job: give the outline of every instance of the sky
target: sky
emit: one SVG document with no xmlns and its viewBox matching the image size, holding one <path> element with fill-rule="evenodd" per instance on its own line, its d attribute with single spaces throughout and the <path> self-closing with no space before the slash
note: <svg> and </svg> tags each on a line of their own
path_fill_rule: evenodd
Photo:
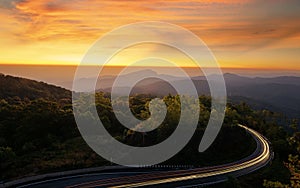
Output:
<svg viewBox="0 0 300 188">
<path fill-rule="evenodd" d="M 191 31 L 203 40 L 214 54 L 221 67 L 296 70 L 300 70 L 300 0 L 234 0 L 230 1 L 220 0 L 192 0 L 188 1 L 182 0 L 100 0 L 0 0 L 0 64 L 8 64 L 12 65 L 20 64 L 55 65 L 78 65 L 89 48 L 100 37 L 114 29 L 123 25 L 143 21 L 162 21 L 178 25 Z M 130 49 L 128 53 L 126 50 L 121 58 L 116 58 L 115 65 L 127 65 L 130 60 L 129 56 L 139 55 L 143 49 L 154 49 L 147 45 L 143 47 Z M 189 62 L 181 61 L 180 66 L 192 66 Z M 127 37 L 134 37 L 134 34 L 126 33 Z M 161 47 L 156 47 L 156 51 L 161 51 Z M 166 50 L 171 54 L 174 52 Z M 144 55 L 148 53 L 145 50 Z"/>
</svg>

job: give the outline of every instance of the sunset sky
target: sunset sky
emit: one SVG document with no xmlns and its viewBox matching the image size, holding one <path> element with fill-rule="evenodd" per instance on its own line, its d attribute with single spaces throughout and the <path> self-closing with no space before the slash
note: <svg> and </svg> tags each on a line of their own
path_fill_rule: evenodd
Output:
<svg viewBox="0 0 300 188">
<path fill-rule="evenodd" d="M 134 0 L 0 0 L 0 64 L 46 64 L 77 65 L 87 50 L 99 37 L 115 28 L 123 25 L 141 21 L 162 21 L 176 24 L 192 31 L 205 42 L 215 55 L 219 63 L 223 67 L 284 69 L 300 70 L 300 0 L 268 0 L 264 1 L 254 0 L 234 0 L 230 1 L 220 0 L 187 1 L 183 0 L 151 0 L 146 1 Z M 120 60 L 120 66 L 127 62 Z M 138 49 L 132 51 L 138 54 Z M 189 66 L 182 61 L 183 66 Z"/>
</svg>

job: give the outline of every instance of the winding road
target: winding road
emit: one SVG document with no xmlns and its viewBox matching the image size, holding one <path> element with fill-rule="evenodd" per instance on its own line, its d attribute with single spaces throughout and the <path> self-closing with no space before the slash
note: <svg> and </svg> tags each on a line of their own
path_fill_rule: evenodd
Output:
<svg viewBox="0 0 300 188">
<path fill-rule="evenodd" d="M 28 185 L 23 185 L 22 187 L 55 187 L 78 188 L 107 187 L 117 188 L 130 187 L 191 187 L 207 185 L 223 182 L 227 180 L 228 176 L 232 176 L 236 177 L 248 174 L 265 166 L 272 160 L 273 154 L 268 140 L 263 136 L 254 130 L 242 125 L 238 125 L 245 129 L 255 140 L 257 144 L 256 150 L 249 156 L 241 160 L 235 162 L 217 166 L 202 168 L 197 168 L 184 170 L 141 172 L 126 172 L 111 174 L 87 175 L 83 177 L 81 175 L 77 181 L 75 176 L 69 179 L 65 178 L 61 180 L 51 180 L 44 182 L 38 182 Z"/>
</svg>

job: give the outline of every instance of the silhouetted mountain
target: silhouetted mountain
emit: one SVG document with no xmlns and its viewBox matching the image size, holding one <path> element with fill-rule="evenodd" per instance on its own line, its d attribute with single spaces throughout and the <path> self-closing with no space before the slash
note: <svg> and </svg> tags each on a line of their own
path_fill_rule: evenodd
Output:
<svg viewBox="0 0 300 188">
<path fill-rule="evenodd" d="M 148 69 L 150 70 L 143 70 L 126 74 L 124 74 L 116 76 L 101 76 L 97 79 L 96 90 L 101 90 L 105 91 L 110 89 L 107 88 L 113 87 L 112 86 L 116 80 L 117 76 L 118 78 L 118 82 L 116 87 L 118 87 L 125 88 L 130 86 L 132 84 L 128 84 L 134 82 L 142 75 L 148 78 L 148 79 L 143 80 L 143 82 L 139 83 L 140 87 L 142 85 L 147 85 L 156 82 L 156 78 L 158 75 L 155 71 Z M 88 83 L 95 80 L 95 78 L 82 78 L 78 80 L 76 80 L 76 85 L 77 83 L 79 89 L 76 91 L 83 92 L 90 92 L 89 87 L 87 87 Z M 182 78 L 174 76 L 161 74 L 160 77 L 166 80 L 170 80 L 173 81 L 177 80 L 181 80 Z M 68 85 L 69 88 L 72 88 L 72 82 L 65 82 L 61 85 Z M 154 80 L 151 79 L 153 78 Z"/>
<path fill-rule="evenodd" d="M 65 98 L 70 98 L 71 96 L 71 91 L 67 90 L 66 89 L 45 83 L 32 80 L 28 79 L 10 76 L 2 74 L 0 74 L 0 98 L 4 99 L 12 97 L 19 97 L 22 99 L 26 98 L 31 99 L 43 98 L 48 99 L 57 100 Z"/>
<path fill-rule="evenodd" d="M 254 78 L 250 78 L 231 74 L 224 74 L 224 78 L 226 83 L 227 93 L 229 100 L 235 102 L 245 101 L 257 109 L 268 109 L 273 111 L 282 112 L 291 117 L 299 117 L 300 111 L 300 77 L 288 77 L 262 78 L 258 77 Z M 0 97 L 5 98 L 17 96 L 21 98 L 27 98 L 31 99 L 40 98 L 56 99 L 69 98 L 71 97 L 71 91 L 58 87 L 44 83 L 22 78 L 0 75 Z M 116 92 L 121 95 L 127 90 L 129 86 L 128 81 L 136 79 L 140 73 L 150 77 L 140 82 L 132 89 L 131 94 L 150 94 L 158 96 L 164 96 L 170 94 L 177 94 L 176 90 L 172 87 L 172 83 L 178 84 L 187 91 L 190 89 L 187 84 L 187 80 L 182 78 L 168 75 L 159 75 L 171 81 L 170 83 L 153 77 L 158 75 L 153 71 L 146 70 L 121 76 L 121 81 L 115 88 Z M 197 90 L 199 95 L 209 95 L 210 91 L 205 77 L 194 77 L 192 80 Z M 97 91 L 111 92 L 111 87 L 116 77 L 112 76 L 101 77 L 99 83 L 101 86 Z M 211 75 L 210 78 L 214 80 L 218 75 Z M 88 79 L 82 83 L 83 85 Z"/>
<path fill-rule="evenodd" d="M 281 112 L 284 112 L 294 117 L 299 116 L 300 112 L 300 85 L 281 84 L 271 83 L 267 84 L 256 84 L 246 85 L 239 87 L 228 87 L 229 96 L 232 97 L 237 96 L 241 96 L 259 101 L 262 101 L 267 104 L 273 106 L 271 109 L 272 110 L 280 109 Z"/>
<path fill-rule="evenodd" d="M 241 86 L 247 84 L 271 84 L 269 83 L 276 84 L 283 84 L 296 85 L 300 85 L 300 77 L 290 76 L 283 76 L 270 78 L 254 77 L 256 78 L 243 77 L 238 75 L 227 73 L 225 75 L 224 73 L 224 78 L 228 84 L 231 84 L 231 86 Z"/>
<path fill-rule="evenodd" d="M 289 76 L 270 78 L 260 78 L 262 77 L 250 78 L 228 73 L 224 75 L 228 96 L 231 101 L 236 102 L 244 101 L 250 104 L 257 109 L 267 109 L 279 112 L 282 112 L 291 117 L 299 117 L 300 111 L 300 77 L 295 77 Z M 171 84 L 161 80 L 149 78 L 144 80 L 135 86 L 131 92 L 131 94 L 150 94 L 158 96 L 164 96 L 168 94 L 176 94 L 175 89 L 171 85 Z M 200 76 L 198 77 L 193 77 L 192 79 L 199 95 L 209 95 L 210 91 L 205 77 Z M 185 90 L 190 90 L 187 86 L 187 80 L 177 78 L 171 78 L 174 80 L 170 83 L 175 82 L 185 88 Z M 122 94 L 127 87 L 114 88 L 117 93 Z M 218 75 L 210 75 L 209 78 L 215 81 Z M 111 87 L 100 90 L 102 91 L 111 92 Z"/>
</svg>

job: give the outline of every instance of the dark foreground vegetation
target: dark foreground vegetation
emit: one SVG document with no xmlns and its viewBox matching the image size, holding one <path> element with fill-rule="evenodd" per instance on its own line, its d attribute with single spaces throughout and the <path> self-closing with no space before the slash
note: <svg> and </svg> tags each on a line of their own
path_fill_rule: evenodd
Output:
<svg viewBox="0 0 300 188">
<path fill-rule="evenodd" d="M 21 177 L 57 171 L 112 164 L 108 161 L 104 160 L 89 148 L 81 137 L 77 128 L 72 111 L 71 92 L 49 85 L 37 82 L 32 83 L 28 80 L 21 80 L 21 84 L 10 76 L 17 88 L 15 94 L 13 87 L 9 88 L 9 93 L 1 93 L 0 106 L 0 175 L 2 180 L 16 179 Z M 208 166 L 235 161 L 249 155 L 254 151 L 256 146 L 252 137 L 243 130 L 236 126 L 239 123 L 246 125 L 258 131 L 264 135 L 272 142 L 272 146 L 275 152 L 275 158 L 272 163 L 265 168 L 249 176 L 237 179 L 229 177 L 229 181 L 219 186 L 236 187 L 295 187 L 299 186 L 299 168 L 300 134 L 297 120 L 291 120 L 283 117 L 282 115 L 265 110 L 256 111 L 244 103 L 227 105 L 225 121 L 221 131 L 212 146 L 203 153 L 198 153 L 198 147 L 202 136 L 207 124 L 211 110 L 209 97 L 201 96 L 200 101 L 201 112 L 197 129 L 189 144 L 179 153 L 163 164 L 180 165 Z M 97 93 L 95 97 L 99 116 L 107 130 L 118 140 L 130 145 L 143 146 L 153 145 L 165 139 L 172 134 L 178 123 L 178 109 L 179 101 L 178 96 L 169 95 L 162 98 L 168 106 L 167 117 L 159 128 L 146 135 L 126 129 L 117 120 L 112 109 L 108 93 Z M 130 98 L 130 106 L 133 113 L 138 119 L 147 119 L 149 115 L 149 101 L 154 97 L 146 95 L 135 95 Z M 30 91 L 30 95 L 25 94 Z M 56 92 L 64 92 L 60 94 Z"/>
</svg>

